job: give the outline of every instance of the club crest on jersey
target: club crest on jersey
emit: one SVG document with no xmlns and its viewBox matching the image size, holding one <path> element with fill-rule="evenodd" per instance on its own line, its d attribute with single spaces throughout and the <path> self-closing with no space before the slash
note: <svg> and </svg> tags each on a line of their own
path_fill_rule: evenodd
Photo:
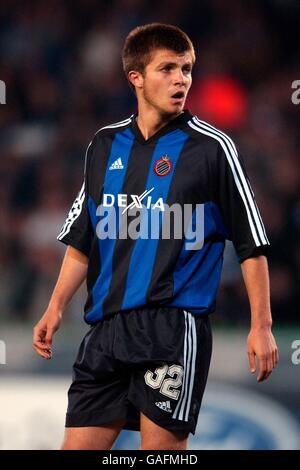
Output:
<svg viewBox="0 0 300 470">
<path fill-rule="evenodd" d="M 168 156 L 169 155 L 165 155 L 155 162 L 154 169 L 156 175 L 161 176 L 165 176 L 169 174 L 172 168 L 172 164 Z"/>
</svg>

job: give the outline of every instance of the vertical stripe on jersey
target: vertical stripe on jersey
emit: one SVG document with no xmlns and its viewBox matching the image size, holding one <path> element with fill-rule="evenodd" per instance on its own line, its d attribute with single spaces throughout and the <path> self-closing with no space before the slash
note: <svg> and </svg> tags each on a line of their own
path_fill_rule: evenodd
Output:
<svg viewBox="0 0 300 470">
<path fill-rule="evenodd" d="M 171 418 L 183 421 L 188 421 L 192 395 L 194 384 L 195 367 L 197 350 L 197 342 L 195 320 L 191 313 L 184 311 L 185 319 L 184 353 L 184 362 L 183 366 L 184 368 L 183 383 L 179 400 L 174 412 Z"/>
<path fill-rule="evenodd" d="M 126 239 L 118 237 L 115 244 L 112 266 L 113 272 L 108 294 L 103 303 L 103 315 L 105 316 L 106 312 L 117 312 L 121 310 L 125 292 L 127 275 L 131 257 L 136 240 L 128 236 Z M 151 164 L 154 145 L 143 145 L 136 139 L 133 145 L 128 163 L 124 184 L 121 193 L 127 195 L 127 203 L 131 204 L 131 195 L 140 195 L 145 192 L 149 171 Z M 130 224 L 136 217 L 127 213 L 128 218 L 127 223 Z"/>
<path fill-rule="evenodd" d="M 123 186 L 127 166 L 132 147 L 134 140 L 134 136 L 129 128 L 124 131 L 116 134 L 113 141 L 109 158 L 107 163 L 104 181 L 103 193 L 108 192 L 117 198 Z M 103 299 L 107 296 L 112 276 L 112 265 L 113 255 L 116 239 L 109 238 L 98 241 L 101 261 L 101 272 L 93 288 L 92 294 L 93 298 L 93 307 L 88 313 L 86 317 L 88 322 L 94 322 L 101 319 L 103 315 Z M 121 156 L 124 169 L 113 171 L 109 170 L 110 165 L 119 157 Z M 118 217 L 115 218 L 118 222 Z"/>
<path fill-rule="evenodd" d="M 211 312 L 214 309 L 215 299 L 220 280 L 223 258 L 223 254 L 226 235 L 226 228 L 219 207 L 213 202 L 208 202 L 203 205 L 204 213 L 204 220 L 200 223 L 204 223 L 204 233 L 198 233 L 197 237 L 204 235 L 204 246 L 200 249 L 191 251 L 191 246 L 194 239 L 188 239 L 188 229 L 180 253 L 177 257 L 173 272 L 173 298 L 165 305 L 187 308 L 196 313 L 193 307 L 197 305 L 197 313 Z M 197 209 L 192 214 L 190 225 L 195 227 L 196 223 Z"/>
<path fill-rule="evenodd" d="M 153 154 L 145 190 L 150 190 L 154 188 L 151 194 L 153 205 L 161 197 L 166 204 L 168 194 L 175 168 L 185 142 L 188 138 L 187 134 L 180 130 L 176 130 L 160 138 L 157 143 Z M 151 279 L 158 243 L 158 238 L 150 238 L 146 239 L 138 238 L 135 243 L 131 258 L 127 277 L 126 288 L 123 301 L 122 309 L 127 309 L 137 305 L 142 305 L 146 304 L 146 296 L 148 287 Z M 157 176 L 154 170 L 155 162 L 163 157 L 164 155 L 168 155 L 172 164 L 171 172 L 165 176 Z M 149 208 L 142 216 L 141 221 L 142 228 L 144 215 L 150 219 L 151 215 L 150 211 L 154 209 Z M 155 231 L 159 234 L 162 221 L 163 213 L 162 211 L 162 217 L 159 218 L 158 226 Z"/>
<path fill-rule="evenodd" d="M 184 214 L 184 204 L 188 204 L 193 209 L 198 202 L 205 201 L 209 198 L 209 186 L 199 184 L 198 173 L 206 180 L 206 171 L 205 162 L 202 157 L 202 150 L 200 146 L 196 156 L 194 150 L 194 141 L 190 138 L 185 143 L 175 169 L 168 195 L 167 202 L 169 207 L 180 204 L 182 205 L 182 214 Z M 174 262 L 180 254 L 182 247 L 182 238 L 176 238 L 172 237 L 172 240 L 161 237 L 158 243 L 155 262 L 153 268 L 152 277 L 148 287 L 147 296 L 147 302 L 160 302 L 163 297 L 165 301 L 170 301 L 173 297 L 173 280 Z M 170 234 L 174 233 L 175 221 L 171 216 L 170 221 Z M 184 220 L 182 220 L 182 236 L 184 236 Z M 188 304 L 183 306 L 188 308 Z"/>
<path fill-rule="evenodd" d="M 89 196 L 88 201 L 88 205 L 89 213 L 93 228 L 94 232 L 96 231 L 97 218 L 96 213 L 96 205 L 94 201 L 91 196 Z"/>
</svg>

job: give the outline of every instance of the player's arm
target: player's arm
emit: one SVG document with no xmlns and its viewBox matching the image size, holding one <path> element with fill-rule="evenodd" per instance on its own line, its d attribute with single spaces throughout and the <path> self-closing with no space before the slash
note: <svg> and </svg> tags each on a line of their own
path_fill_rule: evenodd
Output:
<svg viewBox="0 0 300 470">
<path fill-rule="evenodd" d="M 60 326 L 63 313 L 72 298 L 86 277 L 87 272 L 88 258 L 82 252 L 68 245 L 57 282 L 52 295 L 48 306 L 44 314 L 40 320 L 36 325 L 34 329 L 33 340 L 33 346 L 36 352 L 45 359 L 50 359 L 52 355 L 51 347 L 53 336 Z"/>
<path fill-rule="evenodd" d="M 92 241 L 94 234 L 93 228 L 89 213 L 88 202 L 90 194 L 88 189 L 89 185 L 89 165 L 94 149 L 94 140 L 88 146 L 86 151 L 84 169 L 84 178 L 83 183 L 73 203 L 57 239 L 68 246 L 61 268 L 59 276 L 48 306 L 43 316 L 34 328 L 33 343 L 34 348 L 39 355 L 49 360 L 52 355 L 51 348 L 53 335 L 56 332 L 60 325 L 63 313 L 75 293 L 86 277 Z"/>
<path fill-rule="evenodd" d="M 216 163 L 217 173 L 216 199 L 221 211 L 225 227 L 226 238 L 232 240 L 239 260 L 250 303 L 251 313 L 251 328 L 247 343 L 251 371 L 254 373 L 256 369 L 256 358 L 258 359 L 259 365 L 258 381 L 263 381 L 269 376 L 273 368 L 278 361 L 278 352 L 275 340 L 271 331 L 272 320 L 270 306 L 269 278 L 267 260 L 266 256 L 269 243 L 266 233 L 246 171 L 243 161 L 232 140 L 222 134 L 222 138 L 218 136 L 220 143 L 218 150 Z"/>
<path fill-rule="evenodd" d="M 267 259 L 264 255 L 251 258 L 248 258 L 241 263 L 241 268 L 249 300 L 251 311 L 251 327 L 247 342 L 247 347 L 250 369 L 253 374 L 256 370 L 256 357 L 258 361 L 259 372 L 256 380 L 260 382 L 268 378 L 279 359 L 279 354 L 275 339 L 271 331 L 272 323 L 272 318 L 270 304 L 270 296 L 269 279 Z"/>
</svg>

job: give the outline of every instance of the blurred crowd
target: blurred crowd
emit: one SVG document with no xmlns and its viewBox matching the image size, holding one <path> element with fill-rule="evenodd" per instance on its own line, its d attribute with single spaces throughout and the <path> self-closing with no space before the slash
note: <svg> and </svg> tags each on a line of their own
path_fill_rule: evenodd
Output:
<svg viewBox="0 0 300 470">
<path fill-rule="evenodd" d="M 0 294 L 1 316 L 13 320 L 34 321 L 43 313 L 54 285 L 65 248 L 56 239 L 72 201 L 81 185 L 85 150 L 93 135 L 101 126 L 124 119 L 135 111 L 135 99 L 127 84 L 121 65 L 121 50 L 126 35 L 135 26 L 155 21 L 177 24 L 189 34 L 195 45 L 197 61 L 193 74 L 193 85 L 187 106 L 201 118 L 226 131 L 236 142 L 244 158 L 271 244 L 269 252 L 273 316 L 278 321 L 296 321 L 299 312 L 300 258 L 300 138 L 299 127 L 300 107 L 291 102 L 292 82 L 300 78 L 300 2 L 296 0 L 266 0 L 246 2 L 230 0 L 171 0 L 124 0 L 22 1 L 11 0 L 0 4 L 0 79 L 6 83 L 6 105 L 0 105 L 0 167 L 1 181 L 0 244 Z M 235 253 L 229 243 L 225 257 L 225 266 L 216 315 L 219 322 L 248 323 L 247 299 Z M 79 301 L 78 314 L 82 313 Z"/>
</svg>

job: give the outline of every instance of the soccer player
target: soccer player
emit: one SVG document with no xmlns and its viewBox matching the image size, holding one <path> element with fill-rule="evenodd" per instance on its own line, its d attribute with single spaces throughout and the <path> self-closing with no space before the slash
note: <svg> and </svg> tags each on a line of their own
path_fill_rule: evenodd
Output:
<svg viewBox="0 0 300 470">
<path fill-rule="evenodd" d="M 141 430 L 141 449 L 187 449 L 188 433 L 194 433 L 208 374 L 212 344 L 209 318 L 215 307 L 216 292 L 219 284 L 225 240 L 232 240 L 240 262 L 251 309 L 251 327 L 247 342 L 250 369 L 253 374 L 258 366 L 258 382 L 267 379 L 278 361 L 278 351 L 271 329 L 272 322 L 269 297 L 269 281 L 266 252 L 269 242 L 241 158 L 233 141 L 224 133 L 183 109 L 191 84 L 195 55 L 192 42 L 182 30 L 174 26 L 155 23 L 135 28 L 126 39 L 123 51 L 123 65 L 126 76 L 137 97 L 138 112 L 123 121 L 105 126 L 96 133 L 86 151 L 84 182 L 57 239 L 68 245 L 57 283 L 46 311 L 34 329 L 34 348 L 43 358 L 50 359 L 53 333 L 59 328 L 64 310 L 81 283 L 86 279 L 88 293 L 84 318 L 91 327 L 81 343 L 73 371 L 73 381 L 69 390 L 65 437 L 62 449 L 110 449 L 122 429 Z"/>
</svg>

